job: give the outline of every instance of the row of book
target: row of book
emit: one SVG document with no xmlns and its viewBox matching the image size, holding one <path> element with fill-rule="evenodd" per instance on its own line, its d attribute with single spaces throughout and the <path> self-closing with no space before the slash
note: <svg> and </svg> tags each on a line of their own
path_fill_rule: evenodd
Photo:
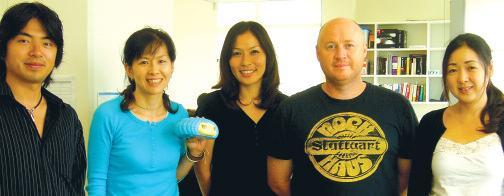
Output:
<svg viewBox="0 0 504 196">
<path fill-rule="evenodd" d="M 380 75 L 426 75 L 426 54 L 411 54 L 408 56 L 401 56 L 389 55 L 386 57 L 382 56 L 378 57 L 378 61 L 377 74 Z"/>
<path fill-rule="evenodd" d="M 413 102 L 425 102 L 425 85 L 423 84 L 402 83 L 395 83 L 393 84 L 381 84 L 379 85 L 385 88 L 386 88 L 403 95 L 404 96 L 409 100 Z"/>
</svg>

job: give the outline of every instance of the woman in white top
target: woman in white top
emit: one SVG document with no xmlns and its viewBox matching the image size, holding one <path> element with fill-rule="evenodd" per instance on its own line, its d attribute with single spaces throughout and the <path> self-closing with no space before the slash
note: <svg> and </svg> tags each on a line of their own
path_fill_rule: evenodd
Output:
<svg viewBox="0 0 504 196">
<path fill-rule="evenodd" d="M 451 41 L 446 50 L 443 60 L 443 82 L 447 99 L 450 92 L 459 102 L 446 108 L 430 112 L 422 118 L 417 133 L 415 154 L 413 156 L 413 160 L 408 191 L 408 196 L 423 195 L 437 195 L 476 196 L 480 195 L 489 196 L 494 195 L 499 196 L 503 194 L 504 165 L 503 137 L 504 133 L 504 105 L 502 92 L 493 85 L 490 79 L 493 73 L 493 68 L 491 51 L 487 43 L 479 36 L 467 33 L 459 35 Z"/>
</svg>

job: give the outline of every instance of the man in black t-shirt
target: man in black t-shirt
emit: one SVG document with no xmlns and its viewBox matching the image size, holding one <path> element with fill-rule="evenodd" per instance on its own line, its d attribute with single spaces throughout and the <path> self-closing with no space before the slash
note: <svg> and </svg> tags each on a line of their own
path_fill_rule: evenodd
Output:
<svg viewBox="0 0 504 196">
<path fill-rule="evenodd" d="M 405 194 L 410 166 L 410 159 L 414 133 L 418 123 L 410 103 L 401 95 L 362 81 L 360 74 L 368 51 L 360 28 L 353 20 L 338 18 L 327 22 L 320 30 L 316 48 L 319 61 L 327 81 L 296 94 L 281 103 L 274 117 L 273 124 L 269 127 L 270 137 L 267 145 L 268 163 L 268 184 L 279 195 L 394 195 Z"/>
</svg>

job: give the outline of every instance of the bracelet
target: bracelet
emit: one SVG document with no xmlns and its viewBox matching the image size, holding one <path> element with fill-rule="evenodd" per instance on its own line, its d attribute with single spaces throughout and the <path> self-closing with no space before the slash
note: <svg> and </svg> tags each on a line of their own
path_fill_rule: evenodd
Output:
<svg viewBox="0 0 504 196">
<path fill-rule="evenodd" d="M 205 151 L 202 152 L 201 155 L 202 156 L 196 157 L 192 155 L 191 154 L 191 153 L 187 151 L 186 154 L 186 158 L 190 161 L 194 163 L 198 162 L 203 159 L 205 155 Z"/>
</svg>

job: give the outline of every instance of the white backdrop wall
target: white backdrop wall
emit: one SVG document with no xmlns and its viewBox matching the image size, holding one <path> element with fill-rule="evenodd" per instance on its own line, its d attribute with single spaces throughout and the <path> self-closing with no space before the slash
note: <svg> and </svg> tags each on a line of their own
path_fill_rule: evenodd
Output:
<svg viewBox="0 0 504 196">
<path fill-rule="evenodd" d="M 492 54 L 494 63 L 494 74 L 492 78 L 493 83 L 500 89 L 504 91 L 504 37 L 503 39 L 504 26 L 502 26 L 502 20 L 504 17 L 504 0 L 465 0 L 464 32 L 468 32 L 477 34 L 483 37 L 490 46 L 492 50 Z M 456 2 L 461 0 L 451 0 Z"/>
<path fill-rule="evenodd" d="M 155 28 L 161 28 L 168 32 L 172 32 L 173 22 L 173 4 L 173 0 L 146 0 L 142 1 L 132 0 L 109 0 L 105 1 L 99 0 L 88 0 L 88 8 L 88 50 L 89 72 L 91 76 L 88 81 L 88 84 L 91 88 L 88 98 L 93 100 L 92 108 L 96 108 L 97 93 L 102 92 L 121 92 L 125 87 L 125 75 L 124 68 L 121 61 L 123 47 L 126 40 L 132 33 L 142 28 L 149 26 Z"/>
</svg>

